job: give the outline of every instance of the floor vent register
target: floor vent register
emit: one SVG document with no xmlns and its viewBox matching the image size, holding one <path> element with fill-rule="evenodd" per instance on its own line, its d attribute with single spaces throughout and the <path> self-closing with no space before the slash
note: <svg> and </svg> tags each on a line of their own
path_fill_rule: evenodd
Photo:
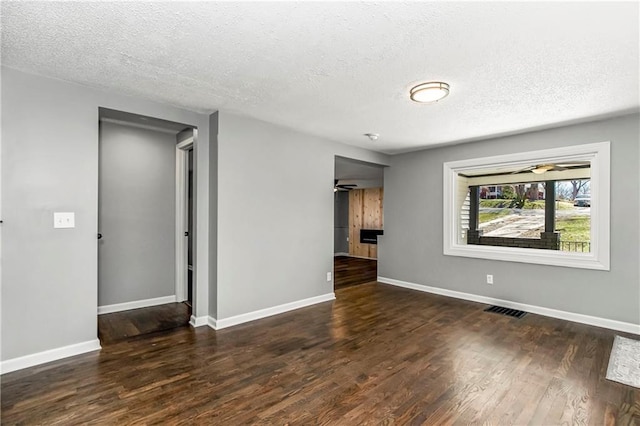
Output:
<svg viewBox="0 0 640 426">
<path fill-rule="evenodd" d="M 526 312 L 524 311 L 497 306 L 491 306 L 486 309 L 483 311 L 488 312 L 496 313 L 500 314 L 513 317 L 520 319 L 526 315 Z"/>
</svg>

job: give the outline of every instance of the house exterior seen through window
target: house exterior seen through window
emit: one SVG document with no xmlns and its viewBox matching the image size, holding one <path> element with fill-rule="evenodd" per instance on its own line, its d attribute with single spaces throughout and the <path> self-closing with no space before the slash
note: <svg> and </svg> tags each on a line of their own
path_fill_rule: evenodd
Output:
<svg viewBox="0 0 640 426">
<path fill-rule="evenodd" d="M 477 237 L 469 239 L 470 243 L 477 244 L 523 247 L 579 252 L 590 252 L 590 226 L 591 222 L 589 197 L 590 179 L 574 179 L 551 181 L 527 182 L 512 184 L 478 186 L 477 206 L 478 210 Z M 553 221 L 546 221 L 548 208 L 552 210 Z M 546 191 L 549 184 L 554 186 L 554 192 Z M 547 197 L 554 196 L 553 203 L 547 203 Z M 548 230 L 545 225 L 553 225 Z"/>
</svg>

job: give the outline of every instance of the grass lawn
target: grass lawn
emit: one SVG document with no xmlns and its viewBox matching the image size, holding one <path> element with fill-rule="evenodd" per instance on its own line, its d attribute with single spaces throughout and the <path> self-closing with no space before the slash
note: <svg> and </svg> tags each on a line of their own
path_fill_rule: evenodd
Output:
<svg viewBox="0 0 640 426">
<path fill-rule="evenodd" d="M 508 208 L 512 200 L 496 199 L 492 199 L 488 200 L 486 199 L 483 199 L 479 200 L 479 207 L 481 208 L 485 207 L 492 208 Z"/>
<path fill-rule="evenodd" d="M 573 217 L 558 218 L 556 222 L 556 231 L 561 233 L 561 241 L 590 241 L 590 216 L 575 216 Z"/>
<path fill-rule="evenodd" d="M 563 201 L 559 201 L 558 203 L 557 201 L 557 210 L 570 210 L 575 209 L 575 207 L 572 202 Z"/>
<path fill-rule="evenodd" d="M 505 199 L 498 199 L 486 200 L 484 199 L 479 201 L 480 203 L 479 208 L 500 208 L 505 210 L 485 212 L 479 212 L 479 223 L 485 223 L 500 217 L 510 214 L 512 210 L 509 206 L 513 200 Z M 539 200 L 533 201 L 527 200 L 525 203 L 524 209 L 535 209 L 544 210 L 545 206 L 545 200 Z M 556 203 L 556 208 L 560 210 L 569 210 L 575 208 L 571 202 L 561 201 Z"/>
<path fill-rule="evenodd" d="M 489 200 L 482 199 L 480 202 L 480 207 L 495 208 L 508 208 L 513 200 L 505 199 L 493 199 Z M 545 200 L 538 200 L 534 201 L 526 200 L 525 203 L 524 209 L 545 209 Z M 567 210 L 574 209 L 573 203 L 566 201 L 556 201 L 556 208 L 560 210 Z"/>
</svg>

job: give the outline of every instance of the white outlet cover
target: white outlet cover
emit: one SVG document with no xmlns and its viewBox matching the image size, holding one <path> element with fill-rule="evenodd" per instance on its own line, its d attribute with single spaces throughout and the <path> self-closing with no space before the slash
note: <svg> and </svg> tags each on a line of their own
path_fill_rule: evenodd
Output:
<svg viewBox="0 0 640 426">
<path fill-rule="evenodd" d="M 75 228 L 75 212 L 54 212 L 54 228 Z"/>
</svg>

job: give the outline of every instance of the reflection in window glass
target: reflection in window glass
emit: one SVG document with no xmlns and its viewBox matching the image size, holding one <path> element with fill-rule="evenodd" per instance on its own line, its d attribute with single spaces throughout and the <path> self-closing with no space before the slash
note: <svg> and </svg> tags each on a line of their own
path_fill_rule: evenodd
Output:
<svg viewBox="0 0 640 426">
<path fill-rule="evenodd" d="M 545 220 L 545 202 L 544 183 L 531 182 L 521 184 L 489 186 L 481 186 L 479 193 L 479 227 L 484 237 L 531 238 L 540 239 L 540 233 L 544 232 Z"/>
<path fill-rule="evenodd" d="M 571 252 L 591 252 L 590 238 L 591 226 L 591 213 L 590 180 L 586 179 L 576 179 L 556 182 L 556 204 L 555 227 L 557 232 L 560 233 L 560 250 Z"/>
<path fill-rule="evenodd" d="M 467 230 L 466 244 L 539 249 L 586 253 L 591 253 L 590 230 L 591 226 L 590 165 L 586 160 L 574 163 L 548 164 L 527 167 L 522 170 L 474 170 L 474 174 L 465 175 L 466 180 L 464 189 L 467 194 L 476 194 L 473 199 L 477 200 L 476 204 L 462 204 L 460 225 Z M 472 217 L 470 213 L 477 212 L 477 221 L 463 219 Z"/>
</svg>

